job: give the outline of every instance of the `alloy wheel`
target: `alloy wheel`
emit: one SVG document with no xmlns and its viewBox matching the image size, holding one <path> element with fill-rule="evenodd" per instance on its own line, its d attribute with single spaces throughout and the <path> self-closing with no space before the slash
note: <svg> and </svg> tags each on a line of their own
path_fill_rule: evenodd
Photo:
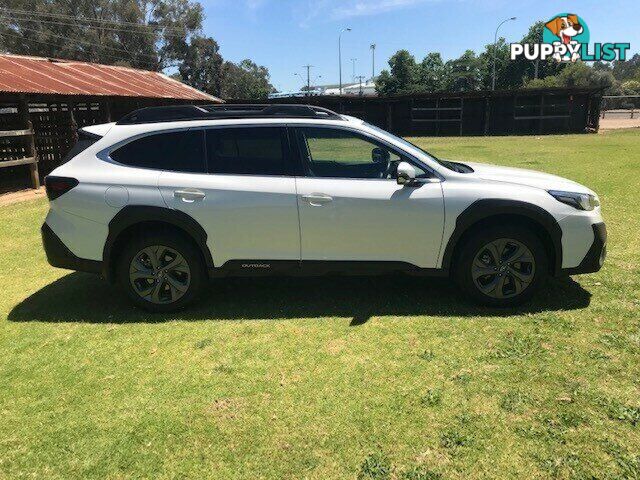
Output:
<svg viewBox="0 0 640 480">
<path fill-rule="evenodd" d="M 496 299 L 502 299 L 514 297 L 522 293 L 534 280 L 535 272 L 535 260 L 529 248 L 522 243 L 513 239 L 502 238 L 493 241 L 480 248 L 472 263 L 471 270 L 472 278 L 476 286 L 483 294 Z"/>
<path fill-rule="evenodd" d="M 166 246 L 154 245 L 140 250 L 133 258 L 130 265 L 129 274 L 130 282 L 136 294 L 145 300 L 155 304 L 167 304 L 175 302 L 181 298 L 188 291 L 191 281 L 191 273 L 188 263 L 180 253 L 174 249 Z"/>
</svg>

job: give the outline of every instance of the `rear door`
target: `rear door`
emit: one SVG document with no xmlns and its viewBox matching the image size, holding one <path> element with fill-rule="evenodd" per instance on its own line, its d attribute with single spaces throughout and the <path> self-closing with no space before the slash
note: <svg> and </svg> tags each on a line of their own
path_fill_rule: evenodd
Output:
<svg viewBox="0 0 640 480">
<path fill-rule="evenodd" d="M 191 131 L 195 135 L 199 135 L 202 142 L 202 154 L 206 159 L 204 172 L 194 172 L 164 171 L 160 176 L 159 185 L 164 199 L 168 206 L 185 212 L 198 221 L 208 233 L 208 243 L 216 266 L 220 267 L 230 260 L 300 260 L 300 243 L 295 180 L 292 171 L 291 156 L 285 127 L 275 126 L 226 126 Z"/>
</svg>

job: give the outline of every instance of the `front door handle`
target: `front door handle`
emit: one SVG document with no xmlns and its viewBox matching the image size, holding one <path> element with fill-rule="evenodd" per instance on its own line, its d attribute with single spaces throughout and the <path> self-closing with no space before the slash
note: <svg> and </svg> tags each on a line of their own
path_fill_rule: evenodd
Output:
<svg viewBox="0 0 640 480">
<path fill-rule="evenodd" d="M 187 203 L 192 203 L 199 200 L 203 200 L 206 196 L 205 192 L 195 189 L 186 189 L 182 190 L 178 190 L 174 191 L 174 197 L 178 198 Z"/>
<path fill-rule="evenodd" d="M 331 196 L 323 194 L 313 193 L 314 194 L 302 195 L 302 199 L 306 201 L 313 206 L 320 206 L 323 204 L 328 203 L 333 201 L 333 198 Z"/>
</svg>

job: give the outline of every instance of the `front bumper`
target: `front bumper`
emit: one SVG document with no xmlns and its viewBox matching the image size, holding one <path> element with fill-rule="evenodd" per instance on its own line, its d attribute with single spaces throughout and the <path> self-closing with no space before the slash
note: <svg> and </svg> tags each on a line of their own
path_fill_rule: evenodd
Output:
<svg viewBox="0 0 640 480">
<path fill-rule="evenodd" d="M 594 239 L 592 244 L 584 258 L 577 267 L 565 268 L 561 270 L 561 275 L 573 275 L 597 272 L 601 269 L 605 260 L 607 251 L 607 231 L 604 223 L 597 223 L 592 225 L 594 235 Z"/>
<path fill-rule="evenodd" d="M 44 249 L 49 263 L 54 267 L 85 272 L 92 273 L 102 273 L 102 262 L 93 260 L 82 259 L 73 254 L 69 249 L 45 222 L 41 228 L 41 232 Z"/>
</svg>

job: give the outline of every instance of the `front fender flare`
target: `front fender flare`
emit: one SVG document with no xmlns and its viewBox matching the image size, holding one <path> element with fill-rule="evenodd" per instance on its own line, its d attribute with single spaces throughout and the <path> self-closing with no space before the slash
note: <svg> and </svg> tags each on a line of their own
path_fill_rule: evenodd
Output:
<svg viewBox="0 0 640 480">
<path fill-rule="evenodd" d="M 457 218 L 455 229 L 449 238 L 443 254 L 442 268 L 447 271 L 451 269 L 455 248 L 465 232 L 479 222 L 500 215 L 514 215 L 524 217 L 535 222 L 543 227 L 551 240 L 552 246 L 555 256 L 554 269 L 553 274 L 560 272 L 562 264 L 562 231 L 556 219 L 548 212 L 539 206 L 523 201 L 500 199 L 484 199 L 476 201 L 467 207 Z"/>
</svg>

